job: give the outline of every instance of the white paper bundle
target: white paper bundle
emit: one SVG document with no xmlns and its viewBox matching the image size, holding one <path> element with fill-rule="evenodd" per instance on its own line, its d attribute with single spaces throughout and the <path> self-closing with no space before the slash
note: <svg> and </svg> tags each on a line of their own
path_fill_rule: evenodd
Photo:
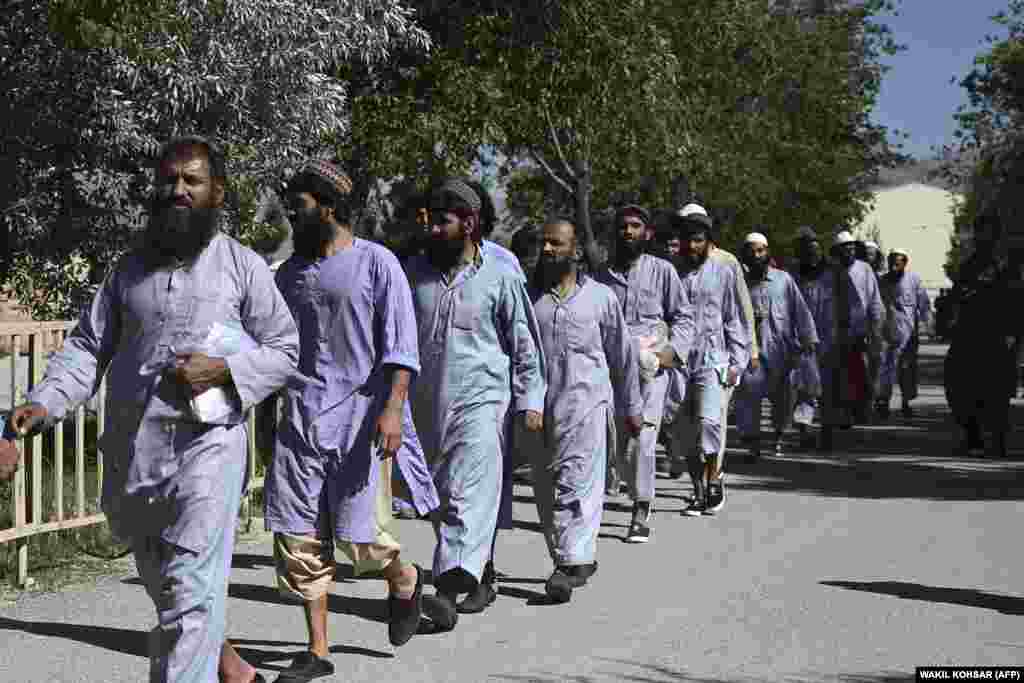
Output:
<svg viewBox="0 0 1024 683">
<path fill-rule="evenodd" d="M 207 390 L 193 398 L 190 403 L 194 419 L 205 424 L 237 424 L 244 418 L 240 401 L 233 388 L 217 386 Z M 218 323 L 214 323 L 206 339 L 198 350 L 210 357 L 223 358 L 255 349 L 259 346 L 243 329 Z"/>
</svg>

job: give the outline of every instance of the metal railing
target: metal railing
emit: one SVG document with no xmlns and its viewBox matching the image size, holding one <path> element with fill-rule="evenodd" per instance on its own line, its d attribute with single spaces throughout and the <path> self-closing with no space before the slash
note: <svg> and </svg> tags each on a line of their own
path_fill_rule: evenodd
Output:
<svg viewBox="0 0 1024 683">
<path fill-rule="evenodd" d="M 90 406 L 80 406 L 67 420 L 52 427 L 52 458 L 48 458 L 50 486 L 44 486 L 44 435 L 40 434 L 17 442 L 22 464 L 12 481 L 0 485 L 13 489 L 10 498 L 12 525 L 0 529 L 0 546 L 14 542 L 16 551 L 15 583 L 22 587 L 28 584 L 29 558 L 29 538 L 43 534 L 91 526 L 106 521 L 99 507 L 103 476 L 103 454 L 96 449 L 95 471 L 87 472 L 86 416 Z M 73 321 L 0 323 L 0 379 L 10 392 L 0 404 L 5 419 L 10 409 L 24 401 L 25 395 L 42 379 L 49 353 L 60 348 L 67 335 L 77 324 Z M 264 479 L 256 476 L 256 433 L 255 410 L 250 410 L 247 416 L 248 491 L 243 501 L 241 515 L 246 530 L 251 529 L 253 518 L 253 493 L 263 488 Z M 65 431 L 70 425 L 73 431 L 74 472 L 71 478 L 71 500 L 65 500 Z M 105 379 L 90 404 L 95 412 L 98 438 L 103 432 L 106 390 Z"/>
</svg>

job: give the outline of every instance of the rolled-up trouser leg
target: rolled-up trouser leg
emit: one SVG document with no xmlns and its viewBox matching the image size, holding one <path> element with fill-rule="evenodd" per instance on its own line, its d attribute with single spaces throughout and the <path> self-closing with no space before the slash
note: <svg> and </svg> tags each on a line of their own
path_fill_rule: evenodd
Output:
<svg viewBox="0 0 1024 683">
<path fill-rule="evenodd" d="M 337 548 L 347 556 L 353 565 L 353 572 L 355 576 L 382 570 L 388 566 L 401 551 L 401 545 L 397 538 L 397 531 L 392 509 L 392 491 L 391 487 L 392 477 L 392 458 L 379 459 L 379 472 L 374 510 L 375 538 L 372 543 L 360 543 L 339 537 L 336 542 Z"/>
<path fill-rule="evenodd" d="M 732 392 L 720 384 L 716 371 L 712 368 L 700 368 L 691 374 L 687 386 L 687 406 L 682 412 L 689 415 L 699 430 L 699 442 L 696 447 L 690 446 L 687 450 L 691 472 L 695 462 L 702 462 L 705 454 L 717 454 L 720 463 L 723 455 L 724 434 L 723 415 L 727 415 L 729 397 Z"/>
<path fill-rule="evenodd" d="M 157 610 L 158 624 L 150 633 L 150 683 L 207 683 L 218 680 L 219 657 L 225 639 L 227 590 L 244 474 L 244 458 L 241 466 L 220 473 L 225 479 L 217 485 L 223 496 L 213 505 L 197 505 L 193 510 L 205 518 L 196 522 L 215 528 L 206 547 L 189 550 L 170 543 L 155 535 L 135 537 L 132 542 L 138 572 Z"/>
<path fill-rule="evenodd" d="M 278 532 L 274 534 L 274 559 L 278 589 L 282 596 L 295 601 L 305 603 L 312 602 L 326 595 L 334 578 L 336 567 L 333 555 L 333 545 L 330 539 L 320 539 L 299 534 L 287 534 Z"/>
</svg>

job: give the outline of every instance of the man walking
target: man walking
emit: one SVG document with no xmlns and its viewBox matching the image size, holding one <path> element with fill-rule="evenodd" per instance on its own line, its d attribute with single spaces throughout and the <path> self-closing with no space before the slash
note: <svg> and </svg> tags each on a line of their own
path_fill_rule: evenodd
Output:
<svg viewBox="0 0 1024 683">
<path fill-rule="evenodd" d="M 638 345 L 657 336 L 660 328 L 667 331 L 664 342 L 655 352 L 656 363 L 641 385 L 644 400 L 643 427 L 639 435 L 631 435 L 625 425 L 630 408 L 619 403 L 616 410 L 618 442 L 610 462 L 625 474 L 634 503 L 631 523 L 625 540 L 634 543 L 648 542 L 650 535 L 650 517 L 655 496 L 655 452 L 671 371 L 687 358 L 693 338 L 693 312 L 674 267 L 668 262 L 645 253 L 649 214 L 644 208 L 628 204 L 617 211 L 615 222 L 618 231 L 614 259 L 598 270 L 594 279 L 607 286 L 616 294 L 631 335 Z M 610 487 L 618 494 L 618 477 L 612 476 Z"/>
<path fill-rule="evenodd" d="M 886 307 L 888 318 L 886 325 L 888 339 L 880 370 L 879 392 L 875 409 L 882 419 L 888 418 L 893 387 L 898 378 L 901 391 L 902 413 L 905 418 L 913 417 L 910 402 L 916 398 L 918 393 L 918 371 L 919 327 L 929 323 L 931 312 L 930 300 L 918 274 L 908 271 L 909 255 L 905 249 L 893 249 L 889 255 L 889 272 L 880 278 L 881 297 Z"/>
<path fill-rule="evenodd" d="M 306 164 L 287 186 L 288 202 L 293 215 L 295 253 L 279 270 L 275 279 L 298 324 L 301 342 L 298 375 L 286 390 L 284 417 L 266 482 L 266 525 L 274 534 L 274 553 L 279 587 L 284 595 L 302 602 L 309 631 L 309 650 L 299 655 L 277 680 L 281 683 L 308 680 L 335 672 L 328 658 L 327 597 L 335 573 L 334 544 L 350 558 L 356 575 L 380 570 L 389 584 L 389 639 L 394 646 L 404 645 L 419 628 L 423 574 L 417 566 L 403 561 L 392 518 L 392 461 L 396 458 L 418 512 L 424 514 L 438 505 L 413 429 L 407 399 L 412 377 L 419 369 L 415 321 L 408 282 L 396 257 L 384 247 L 352 236 L 347 201 L 352 182 L 337 165 L 320 159 Z"/>
<path fill-rule="evenodd" d="M 476 594 L 492 547 L 500 502 L 505 415 L 508 409 L 521 416 L 530 432 L 541 430 L 545 388 L 543 355 L 534 340 L 540 336 L 523 281 L 479 246 L 480 197 L 463 180 L 451 179 L 444 182 L 431 197 L 431 230 L 425 256 L 411 259 L 408 269 L 418 325 L 422 372 L 413 392 L 413 413 L 442 502 L 435 527 L 438 539 L 433 565 L 436 594 L 425 606 L 429 616 L 442 631 L 455 627 L 457 617 L 455 601 L 459 594 Z M 488 586 L 484 604 L 490 604 L 497 594 Z"/>
<path fill-rule="evenodd" d="M 742 252 L 743 262 L 747 269 L 746 282 L 753 304 L 753 311 L 760 348 L 760 362 L 747 368 L 737 390 L 736 423 L 741 439 L 748 448 L 752 459 L 760 457 L 760 427 L 762 399 L 769 396 L 772 404 L 772 421 L 775 432 L 775 454 L 781 454 L 783 436 L 790 423 L 793 407 L 790 376 L 801 354 L 814 354 L 819 341 L 812 316 L 797 285 L 787 273 L 770 265 L 771 256 L 767 239 L 762 233 L 751 233 L 746 237 Z"/>
<path fill-rule="evenodd" d="M 544 588 L 554 602 L 567 602 L 574 588 L 584 585 L 597 569 L 596 544 L 602 515 L 609 427 L 614 416 L 615 392 L 620 395 L 619 403 L 625 407 L 625 426 L 634 437 L 641 432 L 643 419 L 636 351 L 616 297 L 610 289 L 578 271 L 580 253 L 574 224 L 561 219 L 544 225 L 542 254 L 536 288 L 532 293 L 546 360 L 547 380 L 542 448 L 531 449 L 535 497 L 541 522 L 555 569 Z"/>
<path fill-rule="evenodd" d="M 712 247 L 712 222 L 707 215 L 691 213 L 677 220 L 691 269 L 683 276 L 684 296 L 693 308 L 694 328 L 693 342 L 682 371 L 684 383 L 681 412 L 701 426 L 695 444 L 682 435 L 672 439 L 684 451 L 694 490 L 693 501 L 682 511 L 685 516 L 715 515 L 725 504 L 724 473 L 719 463 L 718 455 L 725 432 L 722 411 L 725 391 L 735 387 L 749 362 L 749 338 L 736 294 L 735 271 L 723 261 L 710 258 Z"/>
<path fill-rule="evenodd" d="M 743 267 L 737 258 L 719 245 L 718 233 L 705 208 L 691 202 L 677 212 L 677 219 L 672 222 L 672 229 L 680 238 L 684 251 L 676 262 L 679 275 L 683 277 L 695 267 L 680 234 L 680 220 L 695 215 L 697 221 L 710 223 L 709 232 L 708 258 L 721 263 L 733 272 L 734 299 L 739 302 L 741 316 L 750 346 L 750 367 L 757 368 L 759 361 L 759 346 L 754 323 L 754 314 Z M 673 405 L 674 412 L 672 436 L 669 446 L 670 473 L 673 478 L 679 478 L 688 470 L 687 459 L 690 449 L 696 448 L 702 428 L 699 417 L 692 412 L 679 411 L 677 405 Z M 727 424 L 730 405 L 735 387 L 722 387 L 719 447 L 717 458 L 718 471 L 725 471 Z M 675 404 L 683 400 L 684 387 L 669 387 L 670 403 Z M 685 385 L 685 379 L 677 372 L 672 381 L 680 380 Z"/>
<path fill-rule="evenodd" d="M 264 260 L 220 231 L 226 176 L 224 158 L 213 143 L 194 136 L 168 141 L 158 155 L 155 198 L 143 246 L 122 257 L 88 307 L 24 405 L 14 409 L 4 437 L 25 436 L 62 420 L 92 395 L 103 377 L 107 376 L 106 422 L 99 446 L 105 457 L 102 506 L 115 536 L 131 543 L 141 579 L 156 608 L 158 623 L 150 638 L 151 682 L 206 683 L 217 680 L 238 683 L 263 680 L 225 640 L 227 590 L 237 517 L 246 477 L 244 412 L 281 388 L 295 367 L 299 346 L 296 326 Z M 202 407 L 212 396 L 222 415 L 214 416 Z M 14 447 L 5 439 L 0 452 Z"/>
</svg>

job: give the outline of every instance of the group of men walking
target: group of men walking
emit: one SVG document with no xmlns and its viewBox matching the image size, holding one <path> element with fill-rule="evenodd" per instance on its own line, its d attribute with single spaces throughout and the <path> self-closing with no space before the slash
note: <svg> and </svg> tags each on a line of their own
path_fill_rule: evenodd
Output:
<svg viewBox="0 0 1024 683">
<path fill-rule="evenodd" d="M 816 233 L 800 233 L 800 268 L 792 275 L 772 266 L 765 234 L 748 234 L 738 259 L 719 247 L 718 227 L 698 204 L 685 206 L 657 231 L 646 208 L 629 204 L 616 211 L 614 255 L 591 273 L 580 267 L 583 242 L 572 221 L 557 218 L 541 228 L 537 262 L 523 261 L 485 237 L 493 226 L 493 209 L 483 187 L 454 177 L 431 189 L 419 242 L 402 261 L 384 247 L 352 234 L 351 180 L 339 166 L 323 159 L 306 163 L 286 187 L 296 253 L 273 274 L 258 256 L 220 231 L 226 175 L 221 151 L 206 139 L 190 137 L 169 141 L 158 158 L 156 191 L 145 242 L 118 263 L 24 405 L 14 409 L 0 444 L 0 477 L 10 476 L 19 460 L 12 441 L 54 424 L 90 397 L 105 374 L 108 378 L 107 419 L 100 445 L 107 460 L 102 504 L 116 534 L 132 542 L 139 571 L 159 618 L 151 641 L 151 681 L 262 681 L 226 640 L 225 606 L 235 522 L 246 478 L 244 411 L 276 393 L 283 401 L 264 493 L 279 590 L 303 606 L 310 645 L 277 679 L 286 683 L 330 675 L 327 596 L 336 570 L 335 549 L 346 554 L 356 575 L 379 572 L 388 583 L 389 640 L 399 647 L 419 632 L 452 630 L 462 614 L 480 613 L 494 601 L 496 530 L 510 526 L 512 452 L 528 454 L 539 515 L 553 568 L 544 588 L 552 601 L 564 603 L 597 572 L 596 543 L 606 494 L 619 496 L 624 482 L 634 506 L 626 541 L 648 542 L 655 503 L 655 452 L 662 421 L 670 421 L 672 473 L 690 472 L 694 493 L 684 515 L 713 515 L 725 506 L 725 438 L 730 399 L 735 391 L 738 430 L 754 456 L 758 455 L 762 398 L 771 398 L 777 449 L 795 411 L 805 437 L 816 405 L 821 409 L 823 447 L 851 405 L 850 359 L 882 338 L 883 292 L 906 316 L 920 316 L 920 296 L 909 278 L 887 282 L 854 257 L 854 239 L 844 232 L 836 239 L 839 264 L 827 264 Z M 416 514 L 431 518 L 437 540 L 432 563 L 433 594 L 424 594 L 427 571 L 403 555 L 392 512 L 392 481 L 400 481 Z M 876 352 L 883 379 L 879 400 L 908 364 L 914 333 L 899 319 L 884 358 Z M 679 245 L 677 254 L 651 248 L 672 241 Z"/>
</svg>

